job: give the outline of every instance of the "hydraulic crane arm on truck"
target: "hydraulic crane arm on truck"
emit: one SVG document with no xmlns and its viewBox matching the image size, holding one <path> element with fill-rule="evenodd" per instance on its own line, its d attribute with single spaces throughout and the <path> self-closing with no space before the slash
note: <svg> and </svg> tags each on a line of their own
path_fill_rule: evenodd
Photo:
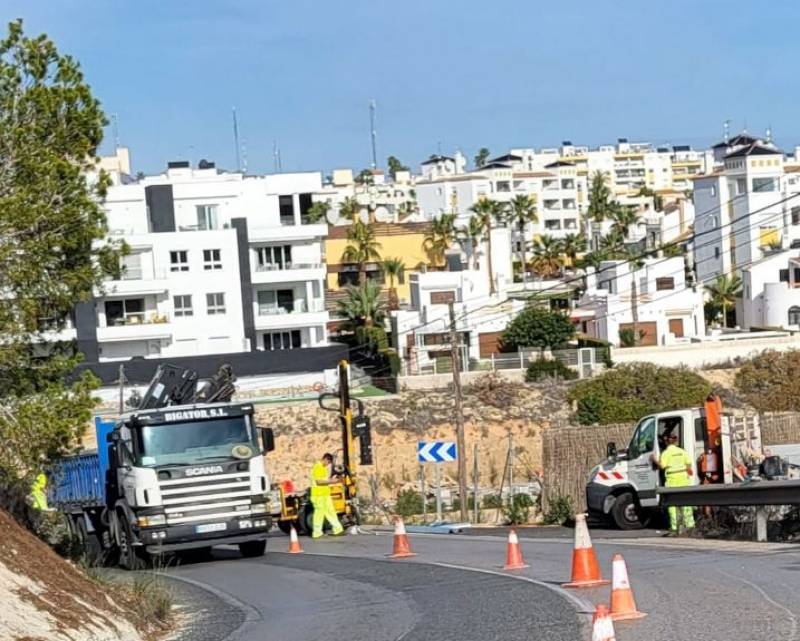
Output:
<svg viewBox="0 0 800 641">
<path fill-rule="evenodd" d="M 732 485 L 749 477 L 766 458 L 761 443 L 759 416 L 736 416 L 723 414 L 719 398 L 712 394 L 700 408 L 688 408 L 648 415 L 639 420 L 627 448 L 618 450 L 613 442 L 607 445 L 607 458 L 592 469 L 586 487 L 587 504 L 590 512 L 603 517 L 609 517 L 622 529 L 637 529 L 644 525 L 652 512 L 664 506 L 665 493 L 686 495 L 700 489 L 697 485 Z M 693 462 L 692 488 L 663 490 L 663 476 L 652 460 L 664 449 L 667 434 L 677 434 L 680 447 L 686 451 Z M 787 467 L 779 462 L 777 466 L 782 470 Z"/>
<path fill-rule="evenodd" d="M 229 402 L 233 391 L 231 367 L 225 365 L 210 382 L 199 386 L 196 372 L 172 366 L 160 366 L 145 394 L 137 400 L 136 407 L 113 421 L 96 420 L 97 450 L 59 460 L 50 468 L 51 504 L 61 511 L 69 527 L 95 559 L 117 559 L 127 569 L 143 568 L 149 555 L 179 550 L 207 548 L 222 544 L 237 544 L 244 556 L 263 555 L 271 522 L 268 504 L 270 482 L 263 455 L 274 449 L 273 431 L 255 426 L 253 404 Z"/>
<path fill-rule="evenodd" d="M 337 413 L 341 439 L 341 462 L 334 461 L 334 472 L 343 480 L 330 485 L 332 497 L 337 514 L 345 527 L 360 524 L 357 506 L 357 485 L 356 442 L 359 446 L 359 461 L 361 465 L 372 465 L 372 447 L 369 417 L 365 415 L 363 402 L 350 396 L 349 365 L 347 361 L 341 361 L 338 366 L 338 392 L 320 394 L 318 401 L 322 409 Z M 283 532 L 288 533 L 293 525 L 300 534 L 310 533 L 313 508 L 309 498 L 309 491 L 295 493 L 292 483 L 285 482 L 275 486 L 272 494 L 273 518 Z M 357 414 L 353 415 L 353 404 L 356 404 Z M 311 468 L 312 460 L 306 463 Z"/>
</svg>

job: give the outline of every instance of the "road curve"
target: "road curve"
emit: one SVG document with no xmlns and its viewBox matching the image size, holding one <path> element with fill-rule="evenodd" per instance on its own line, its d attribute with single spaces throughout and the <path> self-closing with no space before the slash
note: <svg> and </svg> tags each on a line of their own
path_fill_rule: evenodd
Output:
<svg viewBox="0 0 800 641">
<path fill-rule="evenodd" d="M 192 581 L 191 587 L 205 586 L 224 598 L 226 605 L 239 603 L 243 615 L 226 637 L 230 641 L 259 640 L 274 641 L 326 641 L 346 633 L 348 641 L 493 641 L 528 641 L 533 638 L 543 641 L 574 641 L 583 637 L 585 631 L 574 604 L 563 595 L 542 585 L 501 575 L 411 561 L 396 561 L 310 554 L 298 555 L 270 552 L 262 560 L 239 559 L 234 551 L 216 550 L 214 560 L 183 565 L 170 570 L 171 577 Z M 208 623 L 188 627 L 180 641 L 206 641 Z M 279 538 L 269 542 L 282 548 L 284 541 Z"/>
</svg>

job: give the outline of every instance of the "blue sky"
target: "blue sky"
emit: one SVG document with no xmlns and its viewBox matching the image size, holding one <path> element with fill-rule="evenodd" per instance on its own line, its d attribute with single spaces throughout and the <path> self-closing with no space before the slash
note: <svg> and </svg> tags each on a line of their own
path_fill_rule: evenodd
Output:
<svg viewBox="0 0 800 641">
<path fill-rule="evenodd" d="M 164 167 L 167 160 L 208 158 L 227 168 L 235 165 L 230 108 L 236 106 L 250 172 L 272 169 L 272 140 L 280 144 L 284 170 L 366 167 L 370 161 L 368 100 L 377 100 L 379 164 L 391 153 L 414 167 L 432 152 L 462 150 L 470 159 L 481 145 L 499 153 L 511 146 L 551 146 L 564 140 L 593 145 L 615 141 L 617 137 L 700 146 L 719 140 L 724 119 L 731 118 L 733 131 L 747 123 L 749 132 L 762 132 L 771 123 L 777 142 L 789 149 L 800 142 L 797 82 L 792 68 L 799 51 L 795 32 L 800 16 L 800 3 L 785 1 L 762 3 L 674 0 L 655 2 L 628 0 L 566 3 L 409 0 L 404 2 L 354 1 L 137 0 L 2 0 L 4 18 L 23 17 L 28 34 L 47 32 L 62 50 L 77 57 L 107 113 L 118 113 L 120 141 L 131 148 L 134 169 L 151 173 Z"/>
</svg>

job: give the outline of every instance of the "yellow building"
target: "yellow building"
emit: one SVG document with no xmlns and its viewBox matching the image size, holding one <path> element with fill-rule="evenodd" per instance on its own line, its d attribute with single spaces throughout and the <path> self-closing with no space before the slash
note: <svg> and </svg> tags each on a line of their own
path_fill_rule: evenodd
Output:
<svg viewBox="0 0 800 641">
<path fill-rule="evenodd" d="M 397 257 L 403 260 L 405 267 L 405 275 L 395 286 L 401 304 L 409 301 L 410 295 L 408 274 L 419 271 L 419 264 L 430 264 L 430 258 L 423 248 L 425 235 L 430 227 L 430 223 L 372 223 L 376 241 L 380 244 L 379 253 L 383 259 Z M 326 301 L 329 304 L 337 299 L 336 292 L 341 290 L 348 284 L 358 284 L 358 265 L 343 263 L 341 257 L 348 243 L 347 232 L 351 226 L 330 226 L 328 236 L 325 240 L 324 249 L 327 265 Z M 384 279 L 378 262 L 367 263 L 368 278 L 379 281 L 388 292 L 388 279 Z"/>
</svg>

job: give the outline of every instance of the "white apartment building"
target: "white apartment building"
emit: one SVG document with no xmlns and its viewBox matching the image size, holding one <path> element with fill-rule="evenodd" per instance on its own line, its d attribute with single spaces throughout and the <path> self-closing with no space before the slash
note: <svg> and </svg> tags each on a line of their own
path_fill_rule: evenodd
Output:
<svg viewBox="0 0 800 641">
<path fill-rule="evenodd" d="M 642 267 L 631 271 L 631 264 L 625 261 L 608 261 L 601 264 L 599 270 L 587 274 L 587 288 L 576 309 L 572 310 L 571 316 L 584 334 L 611 342 L 615 346 L 620 346 L 620 331 L 633 330 L 632 293 L 632 281 L 636 282 L 637 329 L 640 333 L 639 345 L 667 345 L 701 338 L 705 333 L 702 291 L 687 287 L 684 257 L 648 259 Z"/>
<path fill-rule="evenodd" d="M 746 136 L 738 136 L 732 139 L 724 154 L 720 145 L 715 146 L 715 153 L 721 162 L 714 172 L 694 178 L 695 227 L 694 260 L 698 280 L 706 283 L 720 274 L 737 273 L 760 260 L 776 249 L 787 248 L 800 241 L 800 198 L 794 198 L 800 189 L 793 166 L 786 170 L 784 154 L 772 144 Z"/>
<path fill-rule="evenodd" d="M 769 253 L 759 260 L 741 270 L 742 286 L 742 297 L 737 306 L 737 319 L 741 319 L 741 324 L 745 329 L 760 328 L 780 328 L 800 331 L 800 249 L 786 249 Z"/>
<path fill-rule="evenodd" d="M 107 282 L 90 303 L 76 309 L 77 340 L 88 361 L 293 349 L 327 345 L 328 314 L 324 307 L 324 280 L 326 271 L 322 258 L 322 242 L 327 233 L 326 224 L 307 224 L 305 217 L 315 192 L 321 189 L 321 176 L 317 172 L 254 176 L 220 171 L 206 161 L 195 169 L 185 162 L 170 163 L 166 172 L 134 182 L 126 181 L 110 186 L 105 204 L 111 238 L 124 240 L 129 247 L 120 280 Z"/>
<path fill-rule="evenodd" d="M 359 218 L 364 222 L 371 220 L 379 222 L 395 223 L 404 222 L 423 222 L 414 210 L 415 201 L 414 190 L 414 182 L 410 171 L 400 171 L 389 181 L 382 170 L 372 170 L 370 182 L 360 182 L 355 179 L 351 169 L 334 169 L 330 178 L 313 197 L 314 202 L 324 202 L 329 205 L 328 220 L 332 225 L 345 225 L 352 224 L 350 218 L 341 216 L 339 212 L 342 203 L 348 198 L 353 198 L 360 206 Z"/>
<path fill-rule="evenodd" d="M 498 351 L 501 334 L 511 319 L 524 308 L 524 301 L 506 299 L 505 295 L 490 296 L 487 277 L 483 272 L 476 270 L 431 272 L 410 275 L 411 304 L 409 309 L 392 312 L 391 319 L 393 341 L 406 373 L 415 374 L 430 370 L 436 358 L 450 358 L 450 331 L 449 302 L 453 302 L 457 330 L 461 338 L 462 351 L 460 357 L 463 363 L 482 358 L 487 358 Z"/>
</svg>

